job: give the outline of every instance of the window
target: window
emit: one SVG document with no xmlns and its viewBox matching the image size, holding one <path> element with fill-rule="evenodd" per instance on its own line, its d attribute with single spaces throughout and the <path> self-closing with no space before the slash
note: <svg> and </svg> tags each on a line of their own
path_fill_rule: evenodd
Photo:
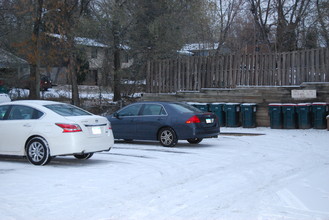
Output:
<svg viewBox="0 0 329 220">
<path fill-rule="evenodd" d="M 5 116 L 7 112 L 10 107 L 9 105 L 4 105 L 6 106 L 0 106 L 0 120 L 4 120 Z"/>
<path fill-rule="evenodd" d="M 39 119 L 44 113 L 41 112 L 33 108 L 26 106 L 20 106 L 17 105 L 13 106 L 9 114 L 8 119 L 9 120 L 24 120 L 35 119 Z"/>
<path fill-rule="evenodd" d="M 143 112 L 142 110 L 142 115 L 166 115 L 166 113 L 162 105 L 154 104 L 146 104 L 144 107 Z"/>
<path fill-rule="evenodd" d="M 79 108 L 72 105 L 64 104 L 54 104 L 50 105 L 43 106 L 49 109 L 62 116 L 77 116 L 88 115 L 92 115 L 92 114 L 84 110 Z"/>
<path fill-rule="evenodd" d="M 121 110 L 118 114 L 120 116 L 136 116 L 138 115 L 140 110 L 142 106 L 142 104 L 137 104 L 130 106 Z"/>
<path fill-rule="evenodd" d="M 194 107 L 187 104 L 179 103 L 173 103 L 175 104 L 170 104 L 172 107 L 182 113 L 193 112 L 202 112 L 202 111 Z"/>
</svg>

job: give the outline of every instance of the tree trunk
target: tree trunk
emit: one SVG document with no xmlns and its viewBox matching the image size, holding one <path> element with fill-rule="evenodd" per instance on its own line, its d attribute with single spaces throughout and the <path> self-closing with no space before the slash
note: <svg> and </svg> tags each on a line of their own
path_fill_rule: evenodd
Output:
<svg viewBox="0 0 329 220">
<path fill-rule="evenodd" d="M 80 106 L 79 92 L 78 88 L 77 77 L 76 58 L 72 51 L 70 55 L 69 70 L 70 81 L 72 88 L 72 96 L 71 103 L 76 106 Z"/>
<path fill-rule="evenodd" d="M 114 94 L 113 101 L 117 101 L 121 100 L 121 68 L 120 49 L 120 44 L 119 27 L 118 12 L 119 8 L 114 9 L 116 10 L 114 16 L 112 23 L 113 27 L 112 30 L 114 47 L 113 58 L 114 58 L 113 62 L 114 62 L 114 74 L 113 78 L 114 82 L 113 86 Z M 115 4 L 118 4 L 117 0 Z"/>
<path fill-rule="evenodd" d="M 40 38 L 40 29 L 42 17 L 43 0 L 38 0 L 37 9 L 36 15 L 34 23 L 32 37 L 34 54 L 31 66 L 31 69 L 29 83 L 30 90 L 29 97 L 31 99 L 40 99 L 40 51 L 41 49 L 39 36 Z"/>
</svg>

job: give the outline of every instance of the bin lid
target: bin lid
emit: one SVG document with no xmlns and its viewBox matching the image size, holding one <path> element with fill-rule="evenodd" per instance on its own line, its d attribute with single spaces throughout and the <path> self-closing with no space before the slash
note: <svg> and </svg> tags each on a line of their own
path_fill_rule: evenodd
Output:
<svg viewBox="0 0 329 220">
<path fill-rule="evenodd" d="M 241 106 L 254 106 L 258 104 L 255 103 L 242 103 Z"/>
<path fill-rule="evenodd" d="M 322 105 L 320 106 L 324 105 L 328 105 L 327 104 L 326 102 L 313 102 L 312 105 Z"/>
<path fill-rule="evenodd" d="M 240 105 L 240 103 L 226 103 L 226 105 Z"/>
<path fill-rule="evenodd" d="M 286 103 L 282 104 L 282 106 L 296 106 L 296 104 L 292 103 Z"/>
<path fill-rule="evenodd" d="M 311 106 L 311 103 L 298 103 L 297 106 Z"/>
<path fill-rule="evenodd" d="M 269 106 L 282 106 L 282 103 L 270 103 Z"/>
<path fill-rule="evenodd" d="M 214 102 L 216 103 L 208 103 L 211 105 L 222 105 L 227 103 L 221 102 L 216 102 L 218 103 Z"/>
<path fill-rule="evenodd" d="M 187 104 L 192 105 L 207 105 L 207 103 L 203 103 L 193 102 L 187 102 Z"/>
</svg>

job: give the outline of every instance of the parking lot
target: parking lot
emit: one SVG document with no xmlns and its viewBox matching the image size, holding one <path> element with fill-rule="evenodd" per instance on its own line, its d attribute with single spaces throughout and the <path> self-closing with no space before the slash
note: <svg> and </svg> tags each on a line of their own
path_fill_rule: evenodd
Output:
<svg viewBox="0 0 329 220">
<path fill-rule="evenodd" d="M 45 166 L 33 166 L 24 158 L 0 156 L 0 199 L 1 203 L 0 219 L 109 219 L 113 220 L 130 219 L 191 219 L 195 220 L 236 219 L 294 219 L 299 220 L 320 219 L 329 220 L 329 132 L 323 129 L 289 130 L 262 128 L 251 129 L 233 128 L 223 128 L 220 136 L 215 139 L 207 139 L 196 146 L 181 140 L 175 148 L 166 148 L 155 142 L 138 141 L 130 143 L 117 141 L 110 152 L 98 153 L 88 160 L 83 161 L 68 157 L 57 157 Z"/>
</svg>

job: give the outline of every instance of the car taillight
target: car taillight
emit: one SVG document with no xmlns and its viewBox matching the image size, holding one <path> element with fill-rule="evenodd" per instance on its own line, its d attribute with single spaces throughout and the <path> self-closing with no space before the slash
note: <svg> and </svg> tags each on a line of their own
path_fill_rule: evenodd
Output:
<svg viewBox="0 0 329 220">
<path fill-rule="evenodd" d="M 56 125 L 63 129 L 63 133 L 74 132 L 82 132 L 82 130 L 80 126 L 76 124 L 68 124 L 56 123 Z"/>
<path fill-rule="evenodd" d="M 186 121 L 185 123 L 189 124 L 194 123 L 200 123 L 201 122 L 198 116 L 195 115 L 193 116 Z"/>
</svg>

